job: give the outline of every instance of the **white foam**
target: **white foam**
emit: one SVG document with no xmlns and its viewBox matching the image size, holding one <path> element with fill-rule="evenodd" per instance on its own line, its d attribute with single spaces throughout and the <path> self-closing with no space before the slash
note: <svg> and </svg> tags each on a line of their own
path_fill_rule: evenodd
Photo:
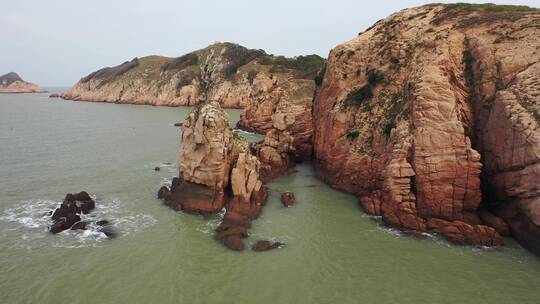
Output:
<svg viewBox="0 0 540 304">
<path fill-rule="evenodd" d="M 221 222 L 221 219 L 215 218 L 213 218 L 200 224 L 195 227 L 195 230 L 202 233 L 206 235 L 212 235 L 216 232 L 215 231 Z"/>
<path fill-rule="evenodd" d="M 240 134 L 253 135 L 261 135 L 259 134 L 254 132 L 250 132 L 242 129 L 235 128 L 234 130 L 233 128 L 233 132 L 240 133 Z"/>
<path fill-rule="evenodd" d="M 96 202 L 96 208 L 89 214 L 81 214 L 81 220 L 89 223 L 86 230 L 66 230 L 55 235 L 49 234 L 48 229 L 52 223 L 51 216 L 55 209 L 60 206 L 61 202 L 48 200 L 30 200 L 21 202 L 18 206 L 14 207 L 3 212 L 0 216 L 0 220 L 11 223 L 13 226 L 8 229 L 9 233 L 19 233 L 21 236 L 18 246 L 25 248 L 31 248 L 32 242 L 49 236 L 46 240 L 54 240 L 53 246 L 72 248 L 94 246 L 108 238 L 106 234 L 101 231 L 102 227 L 95 224 L 96 221 L 103 220 L 108 220 L 114 233 L 120 236 L 125 236 L 143 229 L 156 223 L 156 221 L 152 216 L 144 214 L 138 214 L 127 210 L 121 201 L 117 199 L 101 199 L 93 197 Z"/>
<path fill-rule="evenodd" d="M 158 185 L 158 189 L 162 187 L 163 186 L 167 186 L 169 189 L 172 185 L 172 178 L 168 177 L 164 177 L 160 182 L 159 187 Z"/>
</svg>

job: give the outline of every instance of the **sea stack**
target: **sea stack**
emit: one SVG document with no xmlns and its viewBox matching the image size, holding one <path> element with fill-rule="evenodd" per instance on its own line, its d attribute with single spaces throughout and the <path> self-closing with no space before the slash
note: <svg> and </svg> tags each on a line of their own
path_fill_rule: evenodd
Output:
<svg viewBox="0 0 540 304">
<path fill-rule="evenodd" d="M 247 229 L 250 225 L 250 221 L 258 217 L 267 199 L 267 191 L 259 177 L 259 170 L 260 164 L 256 157 L 252 155 L 248 148 L 247 140 L 230 129 L 228 115 L 223 110 L 218 102 L 210 101 L 199 105 L 189 114 L 182 126 L 182 131 L 179 160 L 179 179 L 174 181 L 171 189 L 160 189 L 160 195 L 168 205 L 177 210 L 181 210 L 192 213 L 207 214 L 215 214 L 226 209 L 223 222 L 218 229 L 218 238 L 231 249 L 242 250 L 245 246 L 240 238 L 247 237 Z"/>
<path fill-rule="evenodd" d="M 17 73 L 11 72 L 4 75 L 0 76 L 0 93 L 36 93 L 43 92 L 41 88 L 37 85 L 24 81 Z"/>
</svg>

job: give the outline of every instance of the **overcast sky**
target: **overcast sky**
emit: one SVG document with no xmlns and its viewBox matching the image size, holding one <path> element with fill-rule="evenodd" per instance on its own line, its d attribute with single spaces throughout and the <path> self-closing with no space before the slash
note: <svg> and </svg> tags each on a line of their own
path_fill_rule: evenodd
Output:
<svg viewBox="0 0 540 304">
<path fill-rule="evenodd" d="M 314 53 L 326 57 L 330 49 L 340 43 L 349 40 L 375 22 L 403 8 L 425 4 L 430 1 L 412 0 L 373 0 L 369 1 L 349 0 L 267 0 L 263 1 L 247 0 L 186 0 L 89 0 L 85 1 L 63 0 L 0 0 L 0 75 L 12 71 L 18 72 L 23 79 L 45 86 L 70 86 L 82 77 L 101 67 L 116 65 L 133 58 L 154 54 L 176 57 L 191 51 L 202 48 L 215 41 L 226 41 L 235 42 L 250 48 L 261 48 L 270 53 L 289 56 Z M 518 4 L 540 7 L 540 0 L 523 0 L 519 1 L 490 1 L 495 3 Z M 436 0 L 431 2 L 456 2 Z"/>
</svg>

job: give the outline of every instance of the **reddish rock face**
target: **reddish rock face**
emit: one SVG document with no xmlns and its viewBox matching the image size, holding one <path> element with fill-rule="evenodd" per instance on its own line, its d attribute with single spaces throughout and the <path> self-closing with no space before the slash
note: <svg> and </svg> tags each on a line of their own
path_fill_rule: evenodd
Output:
<svg viewBox="0 0 540 304">
<path fill-rule="evenodd" d="M 253 151 L 262 164 L 261 173 L 264 180 L 270 180 L 284 174 L 299 161 L 312 159 L 312 147 L 313 124 L 312 118 L 313 98 L 315 90 L 315 80 L 302 79 L 275 78 L 274 86 L 268 94 L 260 96 L 257 101 L 249 104 L 241 116 L 238 127 L 242 129 L 266 134 L 265 139 L 254 145 Z"/>
<path fill-rule="evenodd" d="M 272 129 L 287 130 L 295 136 L 298 142 L 305 142 L 311 137 L 312 129 L 312 103 L 315 90 L 315 84 L 314 80 L 306 79 L 291 79 L 288 77 L 276 77 L 271 85 L 268 93 L 259 97 L 256 101 L 248 104 L 241 116 L 237 126 L 242 129 L 263 134 L 269 133 Z"/>
<path fill-rule="evenodd" d="M 163 189 L 164 194 L 162 198 L 164 199 L 165 203 L 174 209 L 180 211 L 197 214 L 203 214 L 208 215 L 217 213 L 223 209 L 225 205 L 227 197 L 223 190 L 212 189 L 206 186 L 186 181 L 182 181 L 175 187 L 171 189 L 168 193 Z"/>
<path fill-rule="evenodd" d="M 211 189 L 222 190 L 229 185 L 229 177 L 231 166 L 237 151 L 233 151 L 234 145 L 232 134 L 229 125 L 229 119 L 227 113 L 222 110 L 219 103 L 211 101 L 203 104 L 195 108 L 188 116 L 182 127 L 182 138 L 179 156 L 180 179 L 186 181 L 206 186 Z"/>
<path fill-rule="evenodd" d="M 334 187 L 357 194 L 366 212 L 381 216 L 389 224 L 422 231 L 433 230 L 455 242 L 480 245 L 498 245 L 502 241 L 498 232 L 481 224 L 493 225 L 500 233 L 507 233 L 503 224 L 495 218 L 487 216 L 480 217 L 477 212 L 481 205 L 490 208 L 492 202 L 514 202 L 529 219 L 538 219 L 540 168 L 540 133 L 539 122 L 540 29 L 532 26 L 537 18 L 536 11 L 498 12 L 482 8 L 461 9 L 442 5 L 429 5 L 402 11 L 380 21 L 367 31 L 331 51 L 322 84 L 314 101 L 314 140 L 315 164 L 319 176 Z M 482 179 L 486 190 L 482 193 Z"/>
<path fill-rule="evenodd" d="M 261 171 L 262 178 L 266 181 L 268 181 L 284 174 L 292 168 L 296 164 L 294 154 L 295 156 L 295 149 L 293 145 L 293 138 L 288 131 L 280 132 L 274 129 L 268 133 L 267 133 L 264 140 L 254 145 L 253 149 L 256 155 L 262 164 Z"/>
<path fill-rule="evenodd" d="M 450 241 L 455 243 L 464 245 L 471 244 L 485 246 L 498 246 L 503 244 L 501 237 L 493 228 L 481 225 L 475 225 L 475 226 L 459 221 L 450 222 L 445 220 L 432 218 L 427 221 L 427 225 L 428 229 L 432 230 L 442 235 Z"/>
<path fill-rule="evenodd" d="M 174 179 L 170 190 L 166 187 L 161 187 L 158 193 L 158 198 L 162 198 L 166 204 L 177 210 L 193 213 L 208 214 L 216 214 L 225 208 L 226 212 L 223 221 L 216 231 L 218 237 L 228 248 L 242 251 L 245 247 L 241 239 L 248 236 L 247 230 L 250 226 L 250 221 L 258 217 L 267 199 L 268 194 L 259 177 L 260 163 L 250 152 L 247 140 L 237 134 L 233 134 L 230 129 L 227 115 L 217 102 L 207 102 L 194 109 L 188 116 L 182 127 L 182 139 L 180 153 L 180 179 Z"/>
<path fill-rule="evenodd" d="M 502 236 L 510 236 L 510 229 L 508 225 L 502 218 L 498 217 L 491 213 L 486 211 L 481 211 L 480 210 L 479 215 L 482 221 L 486 225 L 490 227 L 492 227 Z"/>
<path fill-rule="evenodd" d="M 271 128 L 255 131 L 265 131 L 266 135 L 264 140 L 254 145 L 253 150 L 262 164 L 261 173 L 264 180 L 270 180 L 284 174 L 292 168 L 297 162 L 312 159 L 312 151 L 313 147 L 312 142 L 313 129 L 312 120 L 312 97 L 307 98 L 307 92 L 302 99 L 288 100 L 290 99 L 281 99 L 277 105 L 274 105 L 275 111 L 271 115 L 272 121 Z M 250 113 L 253 107 L 264 107 L 264 105 L 254 104 L 246 109 L 246 113 Z M 253 122 L 249 121 L 244 124 L 257 125 Z M 242 119 L 239 124 L 242 125 Z"/>
<path fill-rule="evenodd" d="M 284 206 L 287 207 L 294 206 L 292 205 L 296 204 L 295 196 L 293 192 L 284 192 L 281 196 L 281 201 Z"/>
</svg>

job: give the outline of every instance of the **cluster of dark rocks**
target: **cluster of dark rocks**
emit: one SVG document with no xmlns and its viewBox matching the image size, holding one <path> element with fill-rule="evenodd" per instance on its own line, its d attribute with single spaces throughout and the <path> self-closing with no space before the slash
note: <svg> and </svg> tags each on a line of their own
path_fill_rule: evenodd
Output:
<svg viewBox="0 0 540 304">
<path fill-rule="evenodd" d="M 85 230 L 88 228 L 89 222 L 81 220 L 81 214 L 89 214 L 95 207 L 95 201 L 91 198 L 87 192 L 83 191 L 75 194 L 68 193 L 60 206 L 53 212 L 51 218 L 53 222 L 49 229 L 51 233 L 56 234 L 65 230 L 71 229 L 72 230 Z M 114 237 L 114 233 L 112 230 L 105 227 L 110 224 L 108 220 L 100 220 L 94 223 L 102 228 L 99 230 L 109 237 Z"/>
<path fill-rule="evenodd" d="M 222 241 L 226 247 L 234 251 L 241 251 L 245 249 L 245 245 L 242 239 L 249 237 L 248 230 L 251 226 L 251 222 L 249 218 L 238 213 L 234 212 L 227 212 L 224 217 L 222 222 L 216 230 L 218 240 Z M 261 252 L 281 248 L 286 244 L 278 242 L 271 242 L 267 240 L 260 240 L 252 245 L 251 249 L 256 252 Z"/>
<path fill-rule="evenodd" d="M 251 224 L 252 218 L 239 210 L 227 210 L 220 225 L 216 229 L 216 239 L 224 244 L 229 249 L 235 251 L 243 251 L 246 247 L 246 246 L 243 240 L 249 236 L 248 230 L 251 228 Z M 171 189 L 166 186 L 162 186 L 158 192 L 157 197 L 164 200 L 166 204 L 171 206 L 176 210 L 190 211 L 191 209 L 187 209 L 173 204 L 171 197 L 175 195 L 175 192 L 181 183 L 179 178 L 173 178 Z M 259 240 L 250 247 L 254 252 L 261 252 L 281 248 L 285 246 L 285 244 L 278 242 L 273 242 L 266 240 Z M 282 196 L 282 201 L 283 205 L 288 207 L 294 205 L 296 201 L 293 192 L 285 192 Z M 196 214 L 201 212 L 192 212 Z"/>
<path fill-rule="evenodd" d="M 226 247 L 235 251 L 240 251 L 244 250 L 245 246 L 242 239 L 248 237 L 248 230 L 251 226 L 251 222 L 249 218 L 239 213 L 227 211 L 222 222 L 216 230 L 217 234 L 217 239 L 223 242 Z M 256 252 L 261 252 L 281 248 L 286 244 L 278 242 L 273 242 L 266 240 L 259 240 L 252 245 L 251 249 Z M 296 204 L 295 196 L 293 192 L 284 192 L 281 197 L 281 202 L 286 207 L 290 207 Z M 166 189 L 159 189 L 158 197 L 163 198 L 166 194 Z"/>
</svg>

